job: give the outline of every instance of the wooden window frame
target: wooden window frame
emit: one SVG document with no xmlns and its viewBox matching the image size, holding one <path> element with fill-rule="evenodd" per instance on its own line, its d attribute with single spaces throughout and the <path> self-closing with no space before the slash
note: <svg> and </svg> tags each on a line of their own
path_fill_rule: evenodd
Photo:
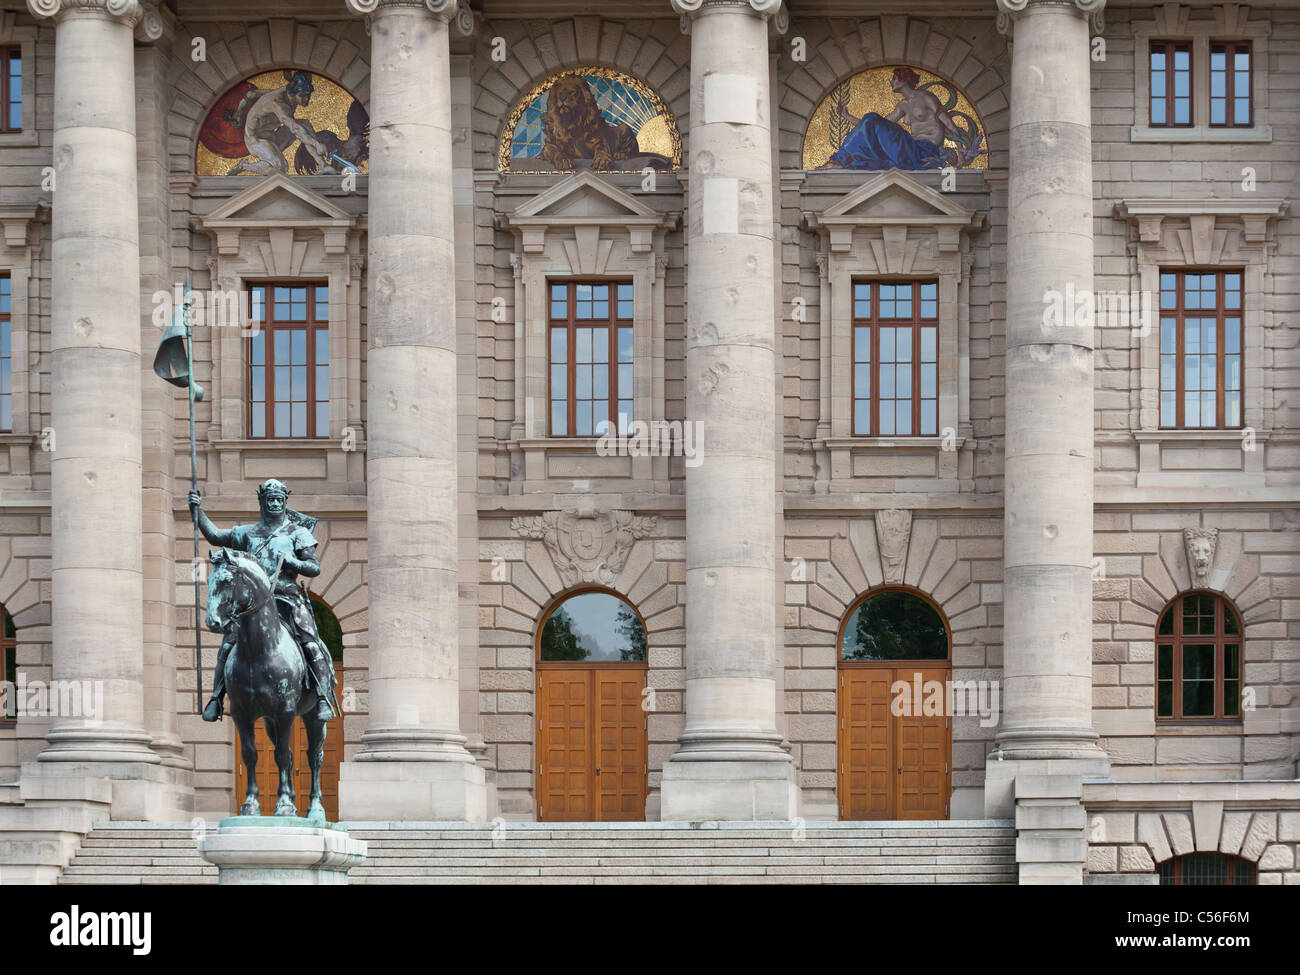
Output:
<svg viewBox="0 0 1300 975">
<path fill-rule="evenodd" d="M 1211 40 L 1209 44 L 1209 54 L 1210 62 L 1207 66 L 1207 78 L 1210 84 L 1209 96 L 1210 114 L 1207 123 L 1211 128 L 1253 128 L 1255 119 L 1254 86 L 1255 59 L 1252 41 L 1248 40 L 1217 41 Z M 1213 58 L 1218 48 L 1225 52 L 1225 120 L 1219 123 L 1213 122 L 1213 105 L 1215 100 L 1213 92 Z M 1248 117 L 1246 122 L 1235 121 L 1235 102 L 1238 96 L 1235 81 L 1237 73 L 1232 63 L 1241 46 L 1245 48 L 1248 61 L 1246 98 Z"/>
<path fill-rule="evenodd" d="M 1193 128 L 1195 124 L 1195 90 L 1196 79 L 1194 45 L 1191 40 L 1174 40 L 1154 39 L 1149 42 L 1146 69 L 1148 80 L 1148 126 L 1152 128 Z M 1185 50 L 1188 57 L 1188 93 L 1186 97 L 1188 108 L 1188 122 L 1174 122 L 1175 113 L 1175 74 L 1173 55 L 1180 50 Z M 1164 92 L 1157 92 L 1151 81 L 1152 73 L 1151 58 L 1159 49 L 1165 54 L 1166 62 Z M 1165 122 L 1155 122 L 1153 109 L 1156 98 L 1163 98 L 1166 106 Z"/>
<path fill-rule="evenodd" d="M 853 278 L 850 292 L 852 369 L 850 376 L 851 392 L 850 424 L 853 437 L 906 438 L 939 436 L 940 391 L 939 354 L 941 320 L 938 278 L 909 279 Z M 911 430 L 906 433 L 895 432 L 886 434 L 880 432 L 880 331 L 882 327 L 912 327 Z M 880 314 L 880 290 L 882 286 L 911 285 L 911 318 L 882 318 Z M 921 392 L 922 328 L 933 328 L 935 332 L 935 385 L 933 397 L 922 397 Z M 858 328 L 867 327 L 870 346 L 868 361 L 870 392 L 868 397 L 859 396 L 856 381 L 856 367 L 860 361 L 858 349 Z M 935 288 L 935 314 L 932 318 L 922 317 L 921 287 L 930 284 Z M 866 319 L 857 317 L 857 287 L 864 284 L 871 288 L 870 311 Z M 935 430 L 928 432 L 921 429 L 922 405 L 925 400 L 933 401 Z M 857 428 L 857 404 L 867 400 L 869 431 L 862 431 Z M 896 397 L 890 399 L 891 404 L 900 400 Z"/>
<path fill-rule="evenodd" d="M 1238 650 L 1238 675 L 1236 680 L 1239 692 L 1245 687 L 1244 673 L 1245 659 L 1245 623 L 1239 609 L 1223 594 L 1207 590 L 1188 590 L 1177 595 L 1159 614 L 1154 625 L 1155 655 L 1153 681 L 1154 692 L 1153 709 L 1157 725 L 1221 724 L 1238 725 L 1243 722 L 1242 708 L 1238 705 L 1238 715 L 1224 715 L 1224 690 L 1226 659 L 1225 644 L 1236 643 Z M 1215 708 L 1213 715 L 1182 716 L 1183 650 L 1184 644 L 1214 644 Z M 1208 636 L 1201 634 L 1183 635 L 1182 601 L 1189 596 L 1207 596 L 1214 599 L 1215 613 L 1215 634 Z M 1160 715 L 1160 649 L 1172 644 L 1172 715 Z M 1224 629 L 1224 609 L 1230 610 L 1237 618 L 1237 634 L 1227 634 Z M 1162 635 L 1159 631 L 1161 621 L 1168 612 L 1174 613 L 1174 634 Z"/>
<path fill-rule="evenodd" d="M 8 362 L 9 370 L 9 391 L 0 392 L 0 402 L 9 401 L 9 424 L 4 424 L 0 419 L 0 433 L 10 433 L 14 431 L 13 420 L 13 324 L 12 320 L 13 284 L 12 276 L 8 271 L 0 272 L 0 280 L 8 285 L 9 306 L 7 310 L 0 310 L 0 336 L 7 330 L 8 336 L 9 353 L 5 354 L 0 345 L 0 363 Z"/>
<path fill-rule="evenodd" d="M 18 101 L 19 111 L 19 125 L 15 127 L 11 126 L 9 121 L 11 98 L 10 63 L 16 58 L 19 65 L 19 76 L 22 83 L 21 90 L 25 91 L 27 80 L 24 75 L 24 64 L 21 45 L 13 44 L 0 45 L 0 134 L 9 135 L 23 132 L 27 121 L 24 110 L 24 100 L 21 95 Z"/>
<path fill-rule="evenodd" d="M 1224 430 L 1240 430 L 1246 426 L 1246 306 L 1246 268 L 1201 268 L 1187 267 L 1158 271 L 1157 322 L 1157 360 L 1164 356 L 1162 341 L 1163 319 L 1173 317 L 1175 324 L 1175 385 L 1172 391 L 1164 387 L 1162 365 L 1157 361 L 1157 417 L 1159 429 L 1199 431 Z M 1187 318 L 1207 318 L 1206 309 L 1186 309 L 1185 304 L 1185 282 L 1188 275 L 1198 276 L 1215 275 L 1216 306 L 1212 313 L 1216 323 L 1215 372 L 1216 424 L 1187 426 L 1185 416 L 1185 322 Z M 1239 422 L 1233 426 L 1226 423 L 1226 364 L 1225 321 L 1230 316 L 1239 320 L 1239 347 L 1241 388 L 1235 391 L 1239 396 Z M 1239 301 L 1231 316 L 1226 305 L 1226 277 L 1231 274 L 1236 275 L 1240 282 Z M 1167 273 L 1175 276 L 1176 306 L 1168 310 L 1163 307 L 1163 277 Z M 1165 425 L 1161 403 L 1165 393 L 1173 391 L 1175 398 L 1175 422 L 1171 425 Z"/>
<path fill-rule="evenodd" d="M 635 350 L 635 285 L 633 279 L 619 277 L 604 279 L 546 279 L 545 296 L 547 312 L 546 347 L 546 375 L 547 379 L 546 420 L 547 435 L 552 438 L 575 439 L 601 436 L 594 421 L 591 433 L 577 433 L 577 327 L 604 327 L 608 328 L 607 389 L 608 410 L 607 417 L 614 425 L 610 433 L 622 436 L 618 421 L 619 388 L 618 383 L 618 331 L 625 327 L 633 330 L 633 341 Z M 565 329 L 566 364 L 566 433 L 556 433 L 553 424 L 553 404 L 557 401 L 553 384 L 552 335 L 556 329 Z M 577 318 L 577 288 L 582 285 L 606 286 L 610 289 L 608 298 L 609 314 L 607 318 Z M 618 288 L 623 285 L 633 289 L 633 314 L 626 318 L 618 317 Z M 563 286 L 566 290 L 566 317 L 556 319 L 552 314 L 553 306 L 552 287 Z M 632 396 L 633 410 L 628 423 L 635 419 L 635 352 L 631 363 L 634 372 Z"/>
<path fill-rule="evenodd" d="M 323 321 L 317 315 L 318 298 L 316 288 L 330 288 L 329 280 L 270 280 L 247 283 L 250 319 L 256 306 L 252 296 L 256 289 L 263 289 L 262 321 L 253 322 L 257 330 L 245 340 L 245 403 L 247 411 L 246 437 L 257 442 L 294 440 L 328 440 L 330 430 L 320 431 L 316 430 L 317 408 L 322 401 L 317 395 L 316 371 L 322 365 L 329 369 L 330 362 L 319 363 L 316 359 L 316 342 L 318 334 L 323 331 L 333 345 L 328 314 Z M 276 331 L 304 330 L 306 334 L 307 381 L 306 400 L 306 433 L 302 435 L 278 435 L 275 426 L 275 378 L 274 339 Z M 277 321 L 274 316 L 274 290 L 278 288 L 307 288 L 306 319 Z M 259 407 L 255 407 L 253 396 L 253 379 L 252 344 L 257 333 L 263 337 L 265 379 L 264 386 L 265 398 Z M 256 410 L 263 412 L 264 432 L 261 436 L 253 434 L 253 423 Z M 332 401 L 327 392 L 324 402 L 330 403 L 332 423 Z M 289 423 L 292 429 L 292 406 Z"/>
</svg>

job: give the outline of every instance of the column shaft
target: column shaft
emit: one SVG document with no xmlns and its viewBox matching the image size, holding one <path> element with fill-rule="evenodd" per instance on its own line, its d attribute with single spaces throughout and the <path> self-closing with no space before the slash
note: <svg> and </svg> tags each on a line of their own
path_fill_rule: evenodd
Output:
<svg viewBox="0 0 1300 975">
<path fill-rule="evenodd" d="M 474 765 L 459 727 L 459 709 L 456 337 L 448 30 L 446 21 L 422 6 L 381 3 L 371 16 L 371 141 L 369 195 L 367 530 L 370 637 L 368 723 L 360 755 L 343 767 L 340 800 L 343 819 L 483 819 L 483 771 Z"/>
<path fill-rule="evenodd" d="M 1091 723 L 1093 447 L 1093 329 L 1075 316 L 1046 313 L 1057 297 L 1091 295 L 1093 274 L 1089 32 L 1086 17 L 1073 5 L 1031 3 L 1015 19 L 1012 65 L 1007 283 L 1004 640 L 1005 717 L 997 739 L 1007 759 L 1104 759 Z"/>
<path fill-rule="evenodd" d="M 59 11 L 56 29 L 53 156 L 56 179 L 52 214 L 52 425 L 56 443 L 51 460 L 52 525 L 53 675 L 66 693 L 59 706 L 93 703 L 94 714 L 60 713 L 54 720 L 41 761 L 158 763 L 144 725 L 141 545 L 142 541 L 140 301 L 132 17 L 113 17 L 106 8 L 84 5 Z"/>
<path fill-rule="evenodd" d="M 688 256 L 687 419 L 703 424 L 704 463 L 686 470 L 686 725 L 679 750 L 664 767 L 662 802 L 663 819 L 785 819 L 795 815 L 797 794 L 790 757 L 780 748 L 776 720 L 776 577 L 775 318 L 773 283 L 772 157 L 767 21 L 748 5 L 704 2 L 691 24 L 692 93 L 690 146 Z"/>
</svg>

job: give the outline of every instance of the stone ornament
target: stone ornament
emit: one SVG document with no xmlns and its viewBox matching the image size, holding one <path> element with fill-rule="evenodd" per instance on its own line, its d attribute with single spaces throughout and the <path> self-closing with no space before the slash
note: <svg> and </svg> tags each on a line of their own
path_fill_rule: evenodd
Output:
<svg viewBox="0 0 1300 975">
<path fill-rule="evenodd" d="M 474 27 L 473 11 L 465 0 L 346 0 L 347 8 L 354 13 L 365 15 L 369 25 L 369 17 L 381 7 L 415 7 L 424 6 L 436 17 L 447 23 L 454 20 L 460 33 L 465 36 L 472 35 Z"/>
<path fill-rule="evenodd" d="M 706 6 L 721 7 L 749 8 L 755 13 L 769 21 L 778 34 L 784 35 L 789 27 L 789 10 L 784 0 L 671 0 L 673 10 L 680 14 L 680 26 L 682 34 L 689 34 L 691 17 Z"/>
<path fill-rule="evenodd" d="M 28 9 L 36 18 L 52 18 L 67 10 L 98 11 L 132 28 L 138 24 L 144 15 L 144 10 L 138 0 L 27 0 Z"/>
<path fill-rule="evenodd" d="M 1207 587 L 1211 570 L 1213 566 L 1219 533 L 1218 529 L 1200 529 L 1186 528 L 1183 533 L 1188 565 L 1194 587 L 1201 588 Z"/>
<path fill-rule="evenodd" d="M 909 544 L 912 521 L 911 511 L 903 509 L 888 509 L 875 511 L 875 519 L 879 552 L 881 559 L 885 582 L 896 584 L 902 582 L 907 549 Z"/>
<path fill-rule="evenodd" d="M 511 530 L 524 538 L 541 540 L 548 550 L 565 586 L 572 586 L 584 582 L 612 586 L 625 564 L 634 542 L 639 539 L 658 535 L 659 528 L 657 516 L 638 516 L 626 510 L 596 509 L 586 505 L 561 511 L 548 511 L 536 516 L 517 516 L 511 520 Z"/>
<path fill-rule="evenodd" d="M 1104 24 L 1103 17 L 1106 0 L 996 0 L 998 9 L 996 25 L 999 32 L 1006 35 L 1011 33 L 1015 18 L 1032 4 L 1040 6 L 1055 6 L 1066 7 L 1073 6 L 1089 17 L 1093 31 L 1099 33 L 1103 30 Z"/>
</svg>

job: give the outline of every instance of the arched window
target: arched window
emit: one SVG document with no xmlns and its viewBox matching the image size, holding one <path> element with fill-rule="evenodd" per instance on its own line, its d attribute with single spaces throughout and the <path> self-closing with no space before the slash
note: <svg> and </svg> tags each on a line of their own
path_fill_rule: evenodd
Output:
<svg viewBox="0 0 1300 975">
<path fill-rule="evenodd" d="M 341 626 L 335 614 L 320 597 L 312 592 L 310 600 L 317 631 L 327 648 L 333 661 L 340 663 L 343 659 L 343 646 Z"/>
<path fill-rule="evenodd" d="M 1188 854 L 1172 858 L 1159 864 L 1158 869 L 1161 885 L 1253 885 L 1257 883 L 1255 864 L 1239 857 L 1212 852 Z"/>
<path fill-rule="evenodd" d="M 4 683 L 4 695 L 3 706 L 0 706 L 0 726 L 13 725 L 16 721 L 16 694 L 14 690 L 16 683 L 16 629 L 12 618 L 5 607 L 0 606 L 3 626 L 0 638 L 0 661 Z"/>
<path fill-rule="evenodd" d="M 539 638 L 539 659 L 545 661 L 636 662 L 646 661 L 647 643 L 645 628 L 637 612 L 623 599 L 611 593 L 600 591 L 588 591 L 575 594 L 559 602 L 546 617 Z"/>
<path fill-rule="evenodd" d="M 902 590 L 884 590 L 865 597 L 847 618 L 840 639 L 841 659 L 847 661 L 898 660 L 947 660 L 949 656 L 948 632 L 942 617 L 930 603 L 916 594 Z"/>
<path fill-rule="evenodd" d="M 1159 618 L 1156 635 L 1156 716 L 1158 720 L 1236 721 L 1241 719 L 1242 662 L 1242 629 L 1239 615 L 1227 600 L 1213 593 L 1192 592 L 1180 595 L 1168 605 Z"/>
</svg>

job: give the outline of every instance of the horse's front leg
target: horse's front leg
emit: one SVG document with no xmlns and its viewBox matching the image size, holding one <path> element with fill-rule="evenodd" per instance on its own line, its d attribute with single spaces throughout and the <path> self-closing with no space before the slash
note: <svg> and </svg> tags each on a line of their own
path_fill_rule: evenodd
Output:
<svg viewBox="0 0 1300 975">
<path fill-rule="evenodd" d="M 257 777 L 258 750 L 255 737 L 255 726 L 253 721 L 247 719 L 245 715 L 232 709 L 232 718 L 236 724 L 241 747 L 242 756 L 247 776 L 247 788 L 245 800 L 240 810 L 240 816 L 261 816 L 259 793 Z"/>
<path fill-rule="evenodd" d="M 313 823 L 326 823 L 326 815 L 322 804 L 321 775 L 326 728 L 326 723 L 316 718 L 313 709 L 303 716 L 307 733 L 308 758 L 311 775 L 311 783 L 310 802 L 307 817 Z"/>
<path fill-rule="evenodd" d="M 275 738 L 275 757 L 279 775 L 278 799 L 275 810 L 275 816 L 297 816 L 293 779 L 293 766 L 292 731 L 294 715 L 291 710 L 287 715 L 278 716 Z"/>
</svg>

